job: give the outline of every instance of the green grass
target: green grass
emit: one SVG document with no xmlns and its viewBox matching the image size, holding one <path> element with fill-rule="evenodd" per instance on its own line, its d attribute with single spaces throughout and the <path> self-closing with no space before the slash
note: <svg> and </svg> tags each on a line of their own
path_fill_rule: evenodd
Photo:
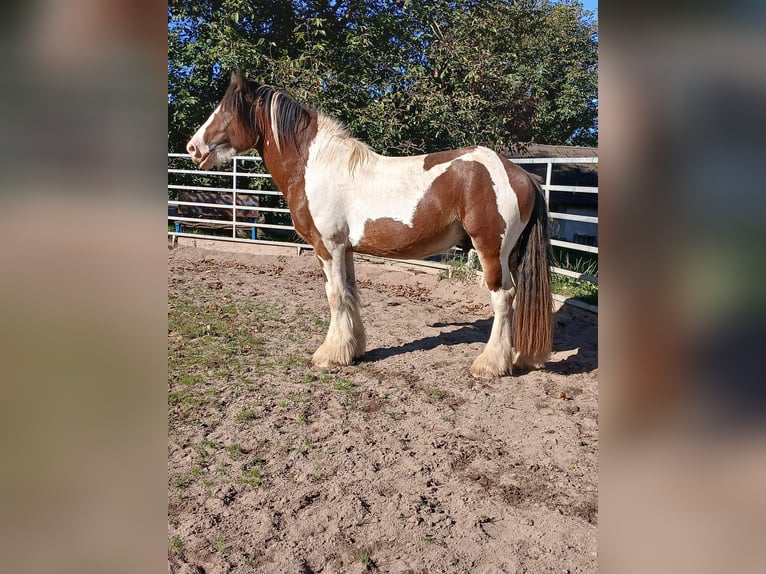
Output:
<svg viewBox="0 0 766 574">
<path fill-rule="evenodd" d="M 474 264 L 470 263 L 466 254 L 454 254 L 441 261 L 449 267 L 439 271 L 438 277 L 441 279 L 450 279 L 461 282 L 469 282 L 475 280 L 476 276 L 476 271 L 482 269 L 477 257 Z"/>
<path fill-rule="evenodd" d="M 219 445 L 215 442 L 204 439 L 193 446 L 194 450 L 197 456 L 197 460 L 200 464 L 204 464 L 208 461 L 212 451 L 218 450 Z"/>
<path fill-rule="evenodd" d="M 244 369 L 252 365 L 265 370 L 274 369 L 277 364 L 262 358 L 272 356 L 268 338 L 258 333 L 267 329 L 281 318 L 283 310 L 280 304 L 273 302 L 247 301 L 237 304 L 231 303 L 223 293 L 219 300 L 212 303 L 204 303 L 207 294 L 199 287 L 181 295 L 169 294 L 168 331 L 168 360 L 169 386 L 168 403 L 172 410 L 171 426 L 180 420 L 199 421 L 202 413 L 213 415 L 224 407 L 221 400 L 222 380 L 232 385 L 246 385 L 241 376 Z M 286 369 L 302 364 L 300 357 L 283 357 L 281 366 Z M 255 417 L 254 412 L 240 412 L 236 421 L 245 422 Z"/>
<path fill-rule="evenodd" d="M 226 449 L 230 457 L 235 460 L 239 459 L 243 454 L 243 450 L 242 446 L 236 443 L 234 443 L 229 445 Z"/>
<path fill-rule="evenodd" d="M 575 298 L 594 305 L 598 305 L 598 284 L 582 279 L 577 279 L 556 273 L 551 273 L 551 287 L 553 292 L 566 297 Z M 598 277 L 598 254 L 576 252 L 567 248 L 553 247 L 553 266 L 582 274 Z"/>
<path fill-rule="evenodd" d="M 216 550 L 219 554 L 223 554 L 226 550 L 226 544 L 224 535 L 222 534 L 215 537 L 215 546 Z"/>
<path fill-rule="evenodd" d="M 287 355 L 278 357 L 275 362 L 275 365 L 281 367 L 284 371 L 288 371 L 293 368 L 300 368 L 307 367 L 310 363 L 309 359 L 305 355 L 292 353 Z"/>
<path fill-rule="evenodd" d="M 251 462 L 242 465 L 240 477 L 237 478 L 236 482 L 240 484 L 244 484 L 254 488 L 265 488 L 264 477 L 265 469 L 267 462 L 263 459 L 259 457 L 255 457 Z"/>
<path fill-rule="evenodd" d="M 238 422 L 243 423 L 249 422 L 257 418 L 257 413 L 253 409 L 249 408 L 244 408 L 239 411 L 235 416 L 235 420 Z"/>
<path fill-rule="evenodd" d="M 340 378 L 335 381 L 333 387 L 334 389 L 340 391 L 349 396 L 354 395 L 356 392 L 353 381 L 345 378 Z"/>
<path fill-rule="evenodd" d="M 598 305 L 598 285 L 585 280 L 580 280 L 554 273 L 551 273 L 551 288 L 553 292 L 566 297 L 576 298 L 590 304 L 594 305 Z"/>
<path fill-rule="evenodd" d="M 370 554 L 368 551 L 360 551 L 355 557 L 356 561 L 360 562 L 368 570 L 374 567 L 374 563 Z"/>
<path fill-rule="evenodd" d="M 551 273 L 551 288 L 553 293 L 578 299 L 597 306 L 598 300 L 598 284 L 582 279 L 577 279 L 556 273 Z M 552 250 L 552 262 L 553 266 L 573 271 L 580 274 L 598 276 L 598 254 L 584 253 L 554 246 Z M 450 256 L 443 261 L 449 269 L 441 270 L 438 275 L 440 279 L 449 279 L 457 281 L 472 281 L 475 277 L 475 271 L 482 269 L 480 263 L 477 258 L 474 265 L 469 264 L 467 254 L 455 254 Z"/>
</svg>

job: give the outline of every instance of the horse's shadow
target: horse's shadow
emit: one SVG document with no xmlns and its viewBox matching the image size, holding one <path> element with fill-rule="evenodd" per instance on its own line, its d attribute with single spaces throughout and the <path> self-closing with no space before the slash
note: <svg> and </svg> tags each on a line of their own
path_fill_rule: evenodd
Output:
<svg viewBox="0 0 766 574">
<path fill-rule="evenodd" d="M 572 353 L 563 360 L 549 361 L 544 365 L 546 370 L 562 374 L 571 374 L 588 372 L 598 368 L 597 351 L 597 327 L 593 321 L 574 320 L 570 311 L 563 308 L 555 313 L 553 352 L 568 351 L 576 349 L 576 353 Z M 437 328 L 460 327 L 456 329 L 445 331 L 437 335 L 425 337 L 397 346 L 381 347 L 367 351 L 363 360 L 367 362 L 375 362 L 394 356 L 421 350 L 431 350 L 442 345 L 449 346 L 476 343 L 486 343 L 489 337 L 493 319 L 487 318 L 471 322 L 433 323 L 432 327 Z"/>
</svg>

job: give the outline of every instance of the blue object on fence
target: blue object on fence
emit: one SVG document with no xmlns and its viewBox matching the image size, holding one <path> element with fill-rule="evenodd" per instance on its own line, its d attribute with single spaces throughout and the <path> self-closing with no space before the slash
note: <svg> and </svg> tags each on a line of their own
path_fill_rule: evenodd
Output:
<svg viewBox="0 0 766 574">
<path fill-rule="evenodd" d="M 179 233 L 180 231 L 180 226 L 179 222 L 175 222 L 175 229 L 176 233 Z"/>
<path fill-rule="evenodd" d="M 251 229 L 251 234 L 252 240 L 255 240 L 256 238 L 256 229 L 257 228 L 253 227 Z"/>
</svg>

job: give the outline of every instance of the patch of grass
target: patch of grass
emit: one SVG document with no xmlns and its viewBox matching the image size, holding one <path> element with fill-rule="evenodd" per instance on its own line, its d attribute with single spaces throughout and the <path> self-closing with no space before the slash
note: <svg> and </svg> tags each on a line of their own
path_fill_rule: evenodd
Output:
<svg viewBox="0 0 766 574">
<path fill-rule="evenodd" d="M 170 548 L 175 549 L 180 549 L 183 545 L 183 541 L 178 537 L 175 536 L 170 540 L 169 544 Z"/>
<path fill-rule="evenodd" d="M 356 389 L 354 388 L 354 384 L 351 380 L 344 378 L 340 378 L 335 381 L 333 387 L 334 389 L 342 392 L 348 396 L 352 396 L 356 393 Z"/>
<path fill-rule="evenodd" d="M 578 299 L 590 304 L 598 305 L 598 285 L 585 280 L 580 280 L 555 273 L 551 273 L 551 288 L 553 292 L 564 296 Z"/>
<path fill-rule="evenodd" d="M 316 381 L 318 380 L 317 376 L 313 373 L 309 371 L 310 372 L 306 372 L 301 382 L 303 384 L 311 388 L 316 387 Z"/>
<path fill-rule="evenodd" d="M 423 541 L 427 543 L 434 543 L 435 541 L 435 540 L 434 536 L 430 535 L 427 535 L 423 537 Z"/>
<path fill-rule="evenodd" d="M 253 409 L 249 408 L 244 408 L 238 412 L 235 416 L 235 421 L 242 423 L 249 422 L 257 418 L 257 413 Z"/>
<path fill-rule="evenodd" d="M 235 481 L 238 483 L 247 485 L 253 488 L 265 488 L 264 479 L 264 471 L 267 464 L 265 460 L 259 457 L 255 457 L 251 462 L 242 465 L 240 477 Z"/>
<path fill-rule="evenodd" d="M 187 472 L 173 476 L 170 481 L 170 484 L 175 487 L 182 490 L 188 487 L 203 475 L 203 470 L 200 466 L 195 464 Z"/>
<path fill-rule="evenodd" d="M 180 384 L 187 386 L 191 386 L 196 385 L 200 383 L 204 383 L 204 378 L 201 374 L 197 373 L 179 373 L 179 374 L 176 380 Z"/>
<path fill-rule="evenodd" d="M 441 279 L 449 279 L 464 282 L 474 281 L 476 278 L 476 271 L 482 269 L 477 256 L 470 256 L 467 254 L 455 254 L 448 257 L 442 262 L 449 267 L 440 271 L 438 277 Z"/>
<path fill-rule="evenodd" d="M 225 538 L 223 534 L 219 534 L 221 535 L 216 536 L 214 543 L 216 551 L 220 554 L 222 554 L 226 551 L 226 547 Z"/>
<path fill-rule="evenodd" d="M 308 366 L 309 362 L 305 355 L 292 353 L 287 355 L 278 357 L 275 362 L 276 365 L 281 367 L 286 371 L 292 368 L 299 368 Z"/>
<path fill-rule="evenodd" d="M 551 287 L 554 293 L 569 297 L 576 298 L 594 305 L 598 305 L 598 284 L 582 279 L 578 279 L 556 273 L 551 273 Z M 564 248 L 555 248 L 553 252 L 553 266 L 572 271 L 576 273 L 598 277 L 598 258 L 596 254 L 574 252 Z"/>
<path fill-rule="evenodd" d="M 354 559 L 364 565 L 367 570 L 369 570 L 375 567 L 375 564 L 369 552 L 369 551 L 364 550 L 357 553 Z"/>
<path fill-rule="evenodd" d="M 202 464 L 205 464 L 208 460 L 212 451 L 210 450 L 214 451 L 218 448 L 218 444 L 212 441 L 205 439 L 195 444 L 193 448 L 197 456 L 197 461 Z"/>
<path fill-rule="evenodd" d="M 238 459 L 242 456 L 243 452 L 243 448 L 238 443 L 234 443 L 229 445 L 226 449 L 232 459 Z"/>
</svg>

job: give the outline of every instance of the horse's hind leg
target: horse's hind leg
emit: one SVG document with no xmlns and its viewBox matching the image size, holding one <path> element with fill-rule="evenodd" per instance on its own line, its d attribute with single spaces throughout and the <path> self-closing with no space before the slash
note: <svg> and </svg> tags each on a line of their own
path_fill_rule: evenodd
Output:
<svg viewBox="0 0 766 574">
<path fill-rule="evenodd" d="M 477 250 L 481 261 L 486 283 L 489 289 L 494 316 L 490 337 L 484 350 L 475 360 L 471 367 L 470 371 L 473 376 L 481 378 L 493 378 L 511 373 L 513 360 L 512 337 L 512 307 L 515 291 L 512 280 L 509 266 L 508 245 L 504 244 L 491 250 L 483 249 L 479 245 Z"/>
<path fill-rule="evenodd" d="M 353 266 L 353 253 L 344 246 L 340 246 L 332 250 L 330 259 L 319 258 L 325 277 L 325 287 L 331 314 L 330 323 L 325 340 L 312 357 L 313 364 L 320 367 L 327 367 L 335 365 L 350 365 L 353 359 L 362 355 L 365 349 L 366 339 L 359 310 L 359 304 Z"/>
</svg>

